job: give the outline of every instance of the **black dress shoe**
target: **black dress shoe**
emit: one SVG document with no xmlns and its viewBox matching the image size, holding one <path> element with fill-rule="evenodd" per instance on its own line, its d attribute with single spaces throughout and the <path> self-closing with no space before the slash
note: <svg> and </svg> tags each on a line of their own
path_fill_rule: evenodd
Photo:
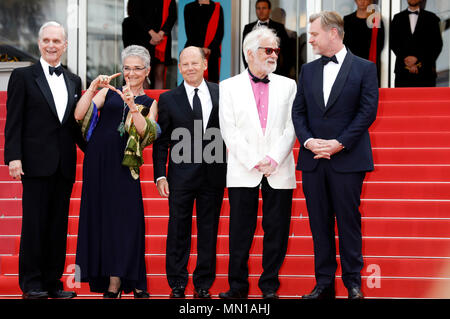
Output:
<svg viewBox="0 0 450 319">
<path fill-rule="evenodd" d="M 171 294 L 170 293 L 170 298 L 185 298 L 185 288 L 183 287 L 175 287 L 177 288 L 173 288 Z"/>
<path fill-rule="evenodd" d="M 333 286 L 322 286 L 316 285 L 310 294 L 304 295 L 301 297 L 304 299 L 311 299 L 326 300 L 335 299 L 335 290 Z"/>
<path fill-rule="evenodd" d="M 274 300 L 275 299 L 279 299 L 279 298 L 278 294 L 274 291 L 270 291 L 263 293 L 263 299 L 267 299 L 271 300 L 270 299 Z"/>
<path fill-rule="evenodd" d="M 150 294 L 147 291 L 143 290 L 138 292 L 135 288 L 133 291 L 134 298 L 137 299 L 146 299 L 150 298 Z"/>
<path fill-rule="evenodd" d="M 103 298 L 106 299 L 120 299 L 121 297 L 122 291 L 120 288 L 119 291 L 115 292 L 108 291 L 103 294 Z"/>
<path fill-rule="evenodd" d="M 219 296 L 222 299 L 247 299 L 248 297 L 248 292 L 241 291 L 235 290 L 228 290 L 230 291 L 220 293 Z"/>
<path fill-rule="evenodd" d="M 50 296 L 49 295 L 47 291 L 35 290 L 31 290 L 23 294 L 22 297 L 24 299 L 46 299 Z"/>
<path fill-rule="evenodd" d="M 200 289 L 195 289 L 194 294 L 194 298 L 199 299 L 208 299 L 212 297 L 207 289 L 198 288 Z"/>
<path fill-rule="evenodd" d="M 54 291 L 49 291 L 48 295 L 50 298 L 57 299 L 70 299 L 76 297 L 77 295 L 75 292 L 71 291 L 56 290 Z"/>
<path fill-rule="evenodd" d="M 354 287 L 349 289 L 348 290 L 348 298 L 351 299 L 364 299 L 363 293 L 359 287 Z"/>
</svg>

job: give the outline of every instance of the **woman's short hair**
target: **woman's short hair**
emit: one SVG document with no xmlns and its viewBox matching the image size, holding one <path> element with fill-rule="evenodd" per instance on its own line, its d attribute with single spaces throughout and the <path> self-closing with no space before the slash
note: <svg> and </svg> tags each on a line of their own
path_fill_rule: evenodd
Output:
<svg viewBox="0 0 450 319">
<path fill-rule="evenodd" d="M 342 40 L 344 37 L 344 21 L 342 17 L 336 12 L 332 11 L 324 11 L 314 14 L 311 15 L 309 20 L 311 24 L 312 23 L 319 18 L 321 19 L 321 25 L 324 30 L 331 30 L 332 28 L 336 28 L 339 36 Z"/>
<path fill-rule="evenodd" d="M 248 51 L 256 52 L 260 45 L 261 40 L 266 39 L 275 40 L 279 47 L 280 40 L 274 31 L 264 26 L 263 26 L 255 28 L 256 29 L 247 34 L 244 40 L 243 45 L 243 51 L 246 62 L 248 63 Z"/>
<path fill-rule="evenodd" d="M 124 63 L 125 59 L 131 56 L 135 56 L 141 58 L 142 62 L 143 62 L 145 67 L 148 68 L 150 67 L 151 60 L 149 52 L 147 49 L 141 46 L 137 45 L 130 45 L 123 50 L 121 54 L 122 66 Z"/>
<path fill-rule="evenodd" d="M 49 21 L 45 23 L 44 23 L 40 28 L 38 32 L 38 39 L 40 39 L 42 38 L 42 34 L 44 29 L 51 26 L 58 27 L 62 29 L 62 33 L 63 33 L 64 40 L 67 40 L 66 33 L 64 27 L 59 23 L 55 21 Z"/>
</svg>

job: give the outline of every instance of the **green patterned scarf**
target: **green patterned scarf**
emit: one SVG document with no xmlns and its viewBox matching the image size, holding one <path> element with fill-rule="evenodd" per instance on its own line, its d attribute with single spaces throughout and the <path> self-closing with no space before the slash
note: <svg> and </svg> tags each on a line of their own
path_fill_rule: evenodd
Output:
<svg viewBox="0 0 450 319">
<path fill-rule="evenodd" d="M 126 146 L 122 163 L 122 165 L 129 167 L 132 176 L 135 180 L 139 178 L 139 168 L 144 164 L 143 155 L 143 151 L 145 147 L 153 143 L 157 137 L 157 123 L 146 116 L 149 112 L 149 108 L 142 105 L 137 105 L 138 111 L 145 116 L 146 123 L 144 134 L 141 138 L 132 121 L 131 112 L 128 113 L 125 123 L 125 131 L 127 131 L 129 135 Z"/>
</svg>

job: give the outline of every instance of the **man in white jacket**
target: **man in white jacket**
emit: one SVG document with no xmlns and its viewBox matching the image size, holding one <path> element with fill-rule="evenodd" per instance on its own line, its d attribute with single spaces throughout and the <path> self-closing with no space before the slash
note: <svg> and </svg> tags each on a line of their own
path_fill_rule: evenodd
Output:
<svg viewBox="0 0 450 319">
<path fill-rule="evenodd" d="M 247 298 L 249 289 L 248 276 L 248 258 L 256 227 L 260 188 L 263 201 L 263 219 L 262 224 L 264 232 L 262 272 L 258 284 L 263 294 L 263 298 L 271 299 L 278 298 L 277 291 L 280 285 L 278 277 L 279 270 L 285 258 L 288 243 L 293 191 L 296 187 L 294 158 L 292 150 L 295 142 L 295 133 L 291 118 L 291 110 L 296 91 L 296 81 L 272 73 L 276 69 L 279 50 L 279 40 L 273 31 L 265 27 L 260 27 L 248 34 L 244 40 L 243 48 L 245 57 L 249 66 L 244 72 L 220 83 L 219 116 L 221 132 L 228 150 L 227 186 L 229 195 L 230 211 L 229 250 L 230 254 L 228 279 L 230 290 L 219 295 L 223 299 Z"/>
</svg>

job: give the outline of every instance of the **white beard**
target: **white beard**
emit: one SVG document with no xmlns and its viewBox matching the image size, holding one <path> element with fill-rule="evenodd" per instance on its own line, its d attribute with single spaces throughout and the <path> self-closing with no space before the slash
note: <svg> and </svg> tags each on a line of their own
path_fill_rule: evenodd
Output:
<svg viewBox="0 0 450 319">
<path fill-rule="evenodd" d="M 269 60 L 266 60 L 262 63 L 258 63 L 260 68 L 264 71 L 264 73 L 268 74 L 272 73 L 276 70 L 277 66 L 277 61 L 272 59 L 267 59 Z M 268 63 L 270 62 L 275 62 L 272 64 Z"/>
</svg>

